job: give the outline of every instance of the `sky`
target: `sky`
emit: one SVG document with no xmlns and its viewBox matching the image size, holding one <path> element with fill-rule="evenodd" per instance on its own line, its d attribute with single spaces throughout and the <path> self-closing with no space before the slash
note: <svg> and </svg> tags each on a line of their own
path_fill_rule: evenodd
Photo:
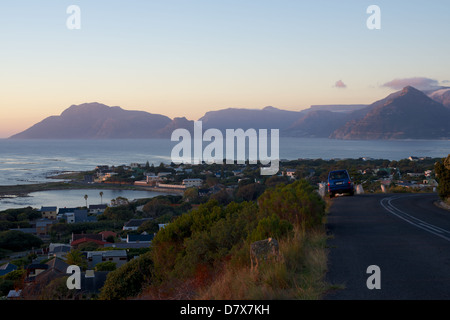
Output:
<svg viewBox="0 0 450 320">
<path fill-rule="evenodd" d="M 259 0 L 87 0 L 2 0 L 0 4 L 0 139 L 21 131 L 49 116 L 58 115 L 71 105 L 93 102 L 135 110 L 197 120 L 208 111 L 229 108 L 246 108 L 259 109 L 270 106 L 288 110 L 301 110 L 317 104 L 369 104 L 408 84 L 418 87 L 450 85 L 450 40 L 450 2 L 442 0 L 420 1 L 411 0 L 381 1 L 347 0 L 343 1 Z M 366 22 L 372 14 L 366 11 L 371 4 L 380 7 L 380 29 L 369 29 Z M 72 4 L 80 8 L 79 29 L 69 29 L 66 22 L 74 22 L 73 11 L 66 12 Z"/>
</svg>

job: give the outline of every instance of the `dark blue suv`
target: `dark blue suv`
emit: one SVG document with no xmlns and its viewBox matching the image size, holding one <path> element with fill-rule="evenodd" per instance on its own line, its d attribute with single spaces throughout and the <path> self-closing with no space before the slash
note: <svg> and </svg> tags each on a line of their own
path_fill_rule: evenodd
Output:
<svg viewBox="0 0 450 320">
<path fill-rule="evenodd" d="M 338 193 L 348 193 L 353 196 L 354 194 L 354 186 L 348 173 L 347 170 L 338 170 L 329 172 L 328 179 L 328 191 L 330 198 L 334 197 Z"/>
</svg>

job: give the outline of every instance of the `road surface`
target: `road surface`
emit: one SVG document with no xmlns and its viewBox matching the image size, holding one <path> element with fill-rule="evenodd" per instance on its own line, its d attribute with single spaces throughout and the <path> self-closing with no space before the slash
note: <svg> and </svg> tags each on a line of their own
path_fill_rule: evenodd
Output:
<svg viewBox="0 0 450 320">
<path fill-rule="evenodd" d="M 328 242 L 330 252 L 327 281 L 337 287 L 323 298 L 333 300 L 445 300 L 450 299 L 450 212 L 437 207 L 432 203 L 439 198 L 434 194 L 377 194 L 375 195 L 357 195 L 353 197 L 347 196 L 335 198 L 329 214 L 327 226 L 331 238 Z M 368 271 L 369 266 L 379 266 L 379 273 L 374 269 Z M 374 284 L 379 284 L 381 289 L 371 288 Z"/>
</svg>

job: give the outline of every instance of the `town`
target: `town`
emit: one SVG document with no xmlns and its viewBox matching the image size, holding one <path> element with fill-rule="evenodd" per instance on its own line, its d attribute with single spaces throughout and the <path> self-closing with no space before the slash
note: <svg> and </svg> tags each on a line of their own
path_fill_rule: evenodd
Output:
<svg viewBox="0 0 450 320">
<path fill-rule="evenodd" d="M 77 188 L 86 187 L 102 189 L 102 187 L 132 188 L 162 192 L 158 197 L 141 199 L 116 198 L 107 203 L 89 204 L 85 195 L 86 206 L 74 208 L 59 208 L 49 204 L 40 208 L 11 209 L 0 212 L 0 298 L 5 299 L 59 299 L 62 291 L 68 297 L 80 299 L 98 299 L 109 273 L 122 267 L 150 250 L 155 235 L 177 218 L 213 198 L 220 204 L 255 200 L 267 189 L 305 179 L 321 194 L 329 170 L 347 168 L 359 193 L 434 192 L 437 186 L 434 169 L 434 164 L 441 159 L 411 157 L 407 159 L 392 161 L 367 158 L 353 159 L 333 159 L 329 160 L 315 159 L 281 160 L 279 174 L 271 176 L 260 176 L 260 164 L 239 163 L 209 164 L 161 164 L 157 167 L 147 162 L 116 166 L 99 165 L 91 171 L 78 173 L 67 182 Z M 82 266 L 81 290 L 67 290 L 64 280 L 68 277 L 67 270 L 70 265 Z"/>
</svg>

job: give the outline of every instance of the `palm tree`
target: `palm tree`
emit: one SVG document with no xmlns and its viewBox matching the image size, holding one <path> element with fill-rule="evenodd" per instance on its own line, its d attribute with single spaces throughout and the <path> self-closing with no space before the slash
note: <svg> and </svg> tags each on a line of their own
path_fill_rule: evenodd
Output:
<svg viewBox="0 0 450 320">
<path fill-rule="evenodd" d="M 102 203 L 103 192 L 101 192 L 103 191 L 99 192 L 99 194 L 101 198 L 101 205 Z"/>
<path fill-rule="evenodd" d="M 86 202 L 86 209 L 87 207 L 87 203 L 88 195 L 86 195 L 88 194 L 84 195 L 84 198 Z"/>
</svg>

